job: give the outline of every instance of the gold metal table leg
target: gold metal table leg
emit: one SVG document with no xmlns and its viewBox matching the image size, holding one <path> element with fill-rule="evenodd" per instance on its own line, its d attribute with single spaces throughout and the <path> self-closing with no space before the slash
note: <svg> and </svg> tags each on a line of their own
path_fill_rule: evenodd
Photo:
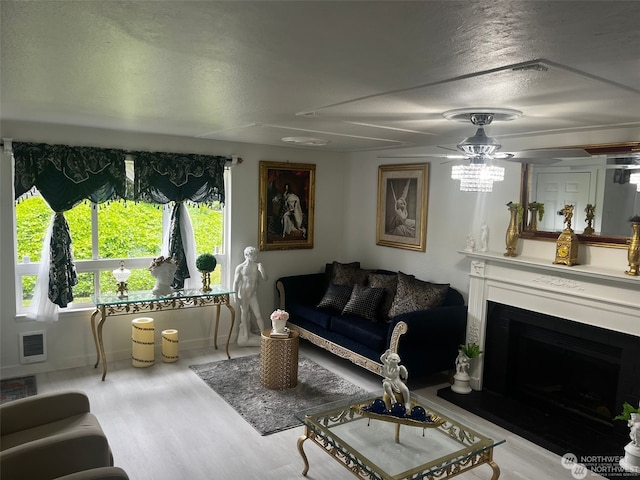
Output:
<svg viewBox="0 0 640 480">
<path fill-rule="evenodd" d="M 98 324 L 97 330 L 98 338 L 98 342 L 100 354 L 102 360 L 103 370 L 102 381 L 104 381 L 106 377 L 108 368 L 107 363 L 106 355 L 104 347 L 103 338 L 103 327 L 107 317 L 105 307 L 101 307 L 100 311 L 101 315 L 101 318 Z"/>
<path fill-rule="evenodd" d="M 226 305 L 230 312 L 231 316 L 230 326 L 228 335 L 226 343 L 226 351 L 228 359 L 230 359 L 229 346 L 230 340 L 232 333 L 235 321 L 235 311 L 228 301 L 227 301 Z"/>
<path fill-rule="evenodd" d="M 216 314 L 214 332 L 214 348 L 218 350 L 217 341 L 218 331 L 220 315 L 220 305 L 219 303 L 215 305 L 216 309 Z"/>
<path fill-rule="evenodd" d="M 488 465 L 492 468 L 493 472 L 493 476 L 492 474 L 491 480 L 498 480 L 499 477 L 501 472 L 499 467 L 493 460 L 489 460 Z"/>
<path fill-rule="evenodd" d="M 304 467 L 302 473 L 303 477 L 307 475 L 309 468 L 309 463 L 306 455 L 303 448 L 303 444 L 308 438 L 308 428 L 305 427 L 305 434 L 301 435 L 297 442 L 297 447 L 300 454 L 302 458 L 304 463 Z"/>
<path fill-rule="evenodd" d="M 91 325 L 92 333 L 96 350 L 96 362 L 94 366 L 96 369 L 99 364 L 101 359 L 99 346 L 97 336 L 95 319 L 97 315 L 100 311 L 101 310 L 97 309 L 92 313 L 91 318 Z"/>
</svg>

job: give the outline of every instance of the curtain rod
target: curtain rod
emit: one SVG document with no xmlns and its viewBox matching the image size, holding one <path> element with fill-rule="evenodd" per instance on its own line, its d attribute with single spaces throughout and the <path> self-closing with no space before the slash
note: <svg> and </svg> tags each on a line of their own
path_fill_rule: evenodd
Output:
<svg viewBox="0 0 640 480">
<path fill-rule="evenodd" d="M 12 138 L 4 138 L 0 143 L 0 148 L 4 149 L 5 153 L 10 154 L 12 150 L 12 146 L 13 140 Z M 226 160 L 226 164 L 235 165 L 243 163 L 243 158 L 232 154 L 229 159 Z M 133 150 L 122 150 L 126 153 L 131 153 L 136 152 Z M 163 153 L 184 153 L 182 152 L 160 152 Z M 94 148 L 101 148 L 99 147 L 91 147 Z M 207 154 L 200 154 L 205 155 Z M 201 155 L 197 154 L 195 155 Z"/>
</svg>

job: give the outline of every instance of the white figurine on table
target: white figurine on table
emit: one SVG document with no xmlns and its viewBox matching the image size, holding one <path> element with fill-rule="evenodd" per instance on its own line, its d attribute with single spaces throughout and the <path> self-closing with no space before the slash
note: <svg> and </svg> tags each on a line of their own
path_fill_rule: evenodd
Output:
<svg viewBox="0 0 640 480">
<path fill-rule="evenodd" d="M 408 377 L 408 371 L 403 365 L 399 365 L 401 360 L 397 353 L 392 353 L 389 348 L 382 354 L 381 359 L 383 366 L 382 370 L 383 380 L 383 387 L 384 391 L 392 403 L 397 403 L 395 393 L 401 394 L 403 398 L 406 410 L 410 411 L 410 395 L 409 390 L 404 382 Z"/>
</svg>

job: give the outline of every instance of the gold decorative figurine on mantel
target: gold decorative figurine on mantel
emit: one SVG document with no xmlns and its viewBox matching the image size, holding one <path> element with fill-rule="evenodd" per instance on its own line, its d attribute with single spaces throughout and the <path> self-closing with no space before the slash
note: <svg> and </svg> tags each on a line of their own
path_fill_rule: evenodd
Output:
<svg viewBox="0 0 640 480">
<path fill-rule="evenodd" d="M 595 231 L 593 227 L 593 223 L 595 215 L 595 205 L 587 204 L 585 210 L 586 216 L 585 221 L 587 222 L 587 226 L 584 231 L 582 235 L 594 235 Z"/>
<path fill-rule="evenodd" d="M 578 261 L 577 262 L 579 242 L 577 236 L 571 228 L 571 221 L 573 214 L 574 206 L 569 204 L 564 206 L 564 208 L 557 213 L 560 215 L 564 215 L 566 227 L 559 236 L 556 242 L 556 251 L 554 264 L 564 264 L 568 266 L 577 265 Z"/>
<path fill-rule="evenodd" d="M 628 242 L 629 245 L 628 250 L 628 257 L 629 269 L 624 272 L 628 275 L 636 276 L 640 275 L 640 215 L 635 215 L 629 219 L 632 229 L 632 234 Z"/>
</svg>

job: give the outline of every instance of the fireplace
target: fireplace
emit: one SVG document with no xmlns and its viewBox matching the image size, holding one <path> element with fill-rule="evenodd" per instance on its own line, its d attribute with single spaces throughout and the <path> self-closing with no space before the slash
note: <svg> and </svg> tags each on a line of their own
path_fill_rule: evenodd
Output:
<svg viewBox="0 0 640 480">
<path fill-rule="evenodd" d="M 600 422 L 604 425 L 614 425 L 613 419 L 625 401 L 637 403 L 640 398 L 640 337 L 633 336 L 493 302 L 487 302 L 487 326 L 485 342 L 486 355 L 484 365 L 484 388 L 488 391 L 548 410 L 558 411 L 563 415 L 576 417 L 576 421 Z"/>
<path fill-rule="evenodd" d="M 485 352 L 470 372 L 473 391 L 470 395 L 455 394 L 448 389 L 439 392 L 440 396 L 560 455 L 571 452 L 577 455 L 621 455 L 628 440 L 628 429 L 624 422 L 611 420 L 620 412 L 624 401 L 637 405 L 640 397 L 640 278 L 627 276 L 622 271 L 586 265 L 569 267 L 530 257 L 509 258 L 497 253 L 461 252 L 471 260 L 468 308 L 467 342 L 477 342 Z"/>
</svg>

